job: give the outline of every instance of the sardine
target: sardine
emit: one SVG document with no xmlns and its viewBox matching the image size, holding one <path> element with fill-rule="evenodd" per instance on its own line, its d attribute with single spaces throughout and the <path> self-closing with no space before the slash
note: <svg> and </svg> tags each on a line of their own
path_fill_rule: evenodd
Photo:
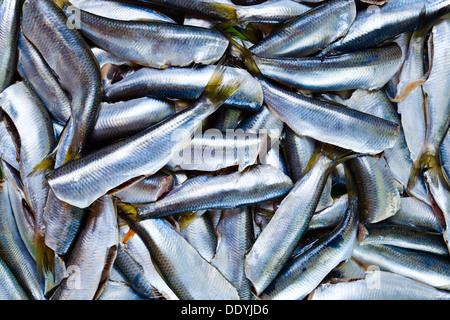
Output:
<svg viewBox="0 0 450 320">
<path fill-rule="evenodd" d="M 142 68 L 124 79 L 104 88 L 104 100 L 112 102 L 148 96 L 156 98 L 166 98 L 190 100 L 197 100 L 207 85 L 215 69 L 215 66 L 207 66 L 198 68 L 182 68 L 174 67 L 163 70 L 159 70 L 150 68 Z M 224 106 L 255 112 L 259 110 L 263 102 L 263 97 L 261 85 L 246 70 L 230 67 L 225 67 L 224 77 L 225 81 L 237 80 L 242 82 L 241 87 L 224 102 Z"/>
<path fill-rule="evenodd" d="M 1 65 L 0 74 L 0 92 L 13 83 L 13 81 L 15 74 L 15 65 L 17 62 L 17 48 L 21 10 L 21 1 L 17 0 L 3 0 L 0 4 L 0 41 L 2 49 L 0 56 Z"/>
<path fill-rule="evenodd" d="M 258 165 L 241 172 L 234 172 L 217 176 L 205 175 L 199 175 L 188 180 L 173 189 L 167 194 L 156 202 L 145 204 L 139 204 L 133 206 L 132 215 L 139 219 L 155 218 L 178 213 L 208 209 L 217 209 L 236 208 L 274 199 L 284 196 L 292 188 L 292 181 L 279 170 L 268 165 Z"/>
<path fill-rule="evenodd" d="M 261 41 L 250 48 L 250 51 L 259 56 L 270 57 L 278 57 L 282 56 L 297 57 L 306 56 L 312 54 L 321 50 L 334 41 L 345 35 L 352 24 L 356 16 L 356 3 L 352 0 L 336 0 L 338 1 L 327 2 L 309 10 L 292 20 L 283 25 L 280 29 L 270 34 Z"/>
</svg>

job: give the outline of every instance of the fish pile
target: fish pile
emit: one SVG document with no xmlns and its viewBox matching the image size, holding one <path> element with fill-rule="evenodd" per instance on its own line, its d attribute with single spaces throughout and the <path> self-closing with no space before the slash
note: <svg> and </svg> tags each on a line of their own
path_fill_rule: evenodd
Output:
<svg viewBox="0 0 450 320">
<path fill-rule="evenodd" d="M 0 0 L 0 157 L 2 178 L 0 182 L 0 300 L 185 300 L 450 299 L 450 36 L 450 0 L 112 0 Z"/>
</svg>

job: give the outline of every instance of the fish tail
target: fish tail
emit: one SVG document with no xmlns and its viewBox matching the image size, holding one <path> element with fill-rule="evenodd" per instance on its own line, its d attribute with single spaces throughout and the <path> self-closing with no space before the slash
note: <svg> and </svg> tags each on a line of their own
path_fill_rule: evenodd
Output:
<svg viewBox="0 0 450 320">
<path fill-rule="evenodd" d="M 54 168 L 55 160 L 55 155 L 56 154 L 52 153 L 46 157 L 38 164 L 37 164 L 29 174 L 28 177 L 43 173 L 45 173 L 53 169 Z"/>
<path fill-rule="evenodd" d="M 407 186 L 409 190 L 416 185 L 419 179 L 422 175 L 424 171 L 428 171 L 429 174 L 434 183 L 438 183 L 438 179 L 442 181 L 449 185 L 448 178 L 444 172 L 442 167 L 439 153 L 437 153 L 427 150 L 422 150 L 414 164 L 411 171 Z"/>
<path fill-rule="evenodd" d="M 36 261 L 37 273 L 41 282 L 45 279 L 45 275 L 51 273 L 54 277 L 55 271 L 55 260 L 54 251 L 46 245 L 43 235 L 35 235 L 36 251 Z"/>
<path fill-rule="evenodd" d="M 237 12 L 235 6 L 231 4 L 220 3 L 206 2 L 201 2 L 201 4 L 211 12 L 222 17 L 222 18 L 225 22 L 224 23 L 234 24 L 238 24 Z"/>
<path fill-rule="evenodd" d="M 225 81 L 224 76 L 225 70 L 226 70 L 222 59 L 217 66 L 207 84 L 200 97 L 200 99 L 207 100 L 212 103 L 215 108 L 219 106 L 238 90 L 241 85 L 241 83 L 236 79 Z"/>
<path fill-rule="evenodd" d="M 133 205 L 127 204 L 122 203 L 117 205 L 118 214 L 122 217 L 125 217 L 135 221 L 139 220 L 138 213 L 136 209 Z"/>
<path fill-rule="evenodd" d="M 264 79 L 264 76 L 262 74 L 253 57 L 253 53 L 247 48 L 229 35 L 225 34 L 229 41 L 231 45 L 232 50 L 231 51 L 232 56 L 233 56 L 242 62 L 250 73 L 255 77 L 260 80 Z"/>
</svg>

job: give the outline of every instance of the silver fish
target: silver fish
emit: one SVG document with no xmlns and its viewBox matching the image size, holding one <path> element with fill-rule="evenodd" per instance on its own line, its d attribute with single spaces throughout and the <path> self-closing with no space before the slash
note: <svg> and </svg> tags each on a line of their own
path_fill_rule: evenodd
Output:
<svg viewBox="0 0 450 320">
<path fill-rule="evenodd" d="M 274 86 L 266 81 L 262 81 L 264 95 L 264 99 L 271 111 L 275 113 L 281 119 L 297 134 L 309 137 L 319 141 L 362 153 L 376 154 L 394 145 L 399 129 L 397 124 L 333 103 L 317 99 L 299 95 L 282 88 Z"/>
<path fill-rule="evenodd" d="M 101 81 L 99 67 L 89 47 L 79 31 L 74 28 L 69 28 L 66 16 L 53 1 L 46 0 L 44 1 L 25 1 L 23 6 L 22 29 L 24 36 L 34 45 L 57 76 L 62 88 L 67 91 L 71 98 L 72 121 L 74 126 L 69 147 L 64 158 L 66 162 L 81 152 L 95 123 L 101 98 Z M 53 39 L 49 43 L 48 39 Z"/>
<path fill-rule="evenodd" d="M 234 208 L 253 204 L 281 197 L 287 193 L 292 187 L 292 181 L 279 170 L 268 165 L 257 165 L 242 172 L 234 172 L 217 176 L 205 175 L 199 175 L 187 180 L 183 183 L 173 189 L 166 195 L 157 201 L 152 203 L 134 205 L 134 215 L 139 219 L 145 219 L 165 216 L 177 213 L 207 209 L 217 209 Z"/>
<path fill-rule="evenodd" d="M 401 58 L 401 49 L 396 43 L 378 47 L 345 54 L 335 55 L 327 57 L 287 58 L 283 58 L 263 57 L 255 56 L 254 59 L 258 67 L 264 76 L 271 79 L 293 88 L 303 89 L 313 91 L 339 91 L 357 89 L 364 89 L 373 90 L 382 88 L 400 68 Z"/>
<path fill-rule="evenodd" d="M 395 273 L 383 271 L 374 271 L 367 274 L 365 278 L 352 281 L 342 281 L 335 283 L 326 283 L 321 285 L 308 296 L 308 300 L 450 300 L 450 295 L 445 291 L 436 289 L 430 286 Z"/>
<path fill-rule="evenodd" d="M 27 300 L 29 299 L 27 295 L 19 283 L 9 269 L 5 262 L 0 258 L 0 300 Z"/>
<path fill-rule="evenodd" d="M 107 280 L 115 258 L 119 241 L 116 208 L 112 197 L 105 195 L 95 202 L 90 209 L 83 226 L 71 251 L 66 264 L 68 271 L 68 275 L 57 288 L 51 298 L 53 300 L 90 300 L 98 298 Z"/>
<path fill-rule="evenodd" d="M 104 100 L 112 102 L 147 96 L 158 98 L 171 98 L 191 100 L 197 100 L 207 85 L 215 69 L 215 66 L 206 66 L 198 68 L 182 68 L 174 67 L 161 70 L 149 68 L 142 68 L 124 79 L 104 88 Z M 224 77 L 225 81 L 231 81 L 234 79 L 242 82 L 241 87 L 224 102 L 224 106 L 255 112 L 259 110 L 263 102 L 263 95 L 261 85 L 246 70 L 230 67 L 225 67 Z"/>
<path fill-rule="evenodd" d="M 448 290 L 450 285 L 449 260 L 444 256 L 437 255 L 424 252 L 385 245 L 363 245 L 365 246 L 356 245 L 353 251 L 353 257 L 361 263 L 368 266 L 378 267 L 382 270 L 393 272 L 427 284 L 440 289 Z"/>
<path fill-rule="evenodd" d="M 297 243 L 305 232 L 310 221 L 317 207 L 321 194 L 335 161 L 322 154 L 314 164 L 312 168 L 300 179 L 283 199 L 273 217 L 258 237 L 251 249 L 245 258 L 245 271 L 248 279 L 251 281 L 257 295 L 260 295 L 264 290 L 273 280 L 284 266 L 294 250 Z M 302 211 L 302 215 L 297 213 Z"/>
<path fill-rule="evenodd" d="M 251 282 L 246 278 L 244 270 L 244 256 L 251 248 L 254 242 L 253 219 L 250 207 L 236 209 L 227 209 L 222 211 L 222 215 L 217 228 L 218 236 L 218 243 L 216 253 L 211 263 L 215 267 L 237 288 L 240 298 L 244 300 L 250 300 L 253 296 L 251 289 Z"/>
<path fill-rule="evenodd" d="M 0 74 L 0 92 L 2 91 L 13 82 L 15 69 L 14 67 L 17 61 L 17 48 L 21 10 L 21 2 L 18 0 L 3 0 L 0 4 L 0 42 L 2 49 L 0 56 L 1 65 Z"/>
<path fill-rule="evenodd" d="M 79 9 L 80 29 L 83 34 L 97 45 L 119 57 L 142 65 L 154 68 L 166 68 L 170 66 L 187 66 L 194 63 L 207 65 L 215 63 L 221 58 L 228 46 L 228 41 L 220 32 L 216 30 L 192 26 L 182 26 L 172 23 L 154 21 L 150 22 L 138 21 L 123 21 L 105 18 Z M 68 17 L 72 15 L 69 1 L 57 1 Z M 134 39 L 140 39 L 137 47 Z M 105 34 L 110 35 L 105 38 Z"/>
<path fill-rule="evenodd" d="M 250 51 L 259 56 L 270 57 L 281 56 L 300 57 L 315 53 L 346 34 L 356 16 L 356 3 L 352 0 L 339 0 L 325 3 L 307 11 L 301 15 L 285 24 L 277 31 L 270 34 L 261 41 L 250 48 Z"/>
</svg>

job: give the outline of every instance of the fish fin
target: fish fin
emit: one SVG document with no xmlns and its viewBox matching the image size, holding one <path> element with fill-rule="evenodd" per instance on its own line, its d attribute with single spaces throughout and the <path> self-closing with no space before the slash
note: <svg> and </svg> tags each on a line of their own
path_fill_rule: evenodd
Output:
<svg viewBox="0 0 450 320">
<path fill-rule="evenodd" d="M 357 236 L 357 240 L 360 244 L 369 234 L 369 232 L 365 225 L 361 223 L 359 223 L 358 226 Z"/>
<path fill-rule="evenodd" d="M 223 58 L 219 62 L 201 95 L 198 100 L 206 100 L 212 103 L 216 107 L 220 106 L 224 102 L 239 89 L 242 83 L 235 79 L 234 80 L 226 81 L 224 79 L 225 67 L 223 64 Z"/>
<path fill-rule="evenodd" d="M 38 164 L 34 167 L 32 171 L 28 174 L 28 177 L 43 173 L 50 171 L 54 168 L 55 160 L 55 153 L 51 152 L 53 153 L 50 154 L 46 157 Z"/>
<path fill-rule="evenodd" d="M 53 1 L 58 7 L 62 9 L 63 8 L 67 5 L 67 6 L 71 6 L 72 5 L 70 1 L 66 0 L 53 0 Z"/>
<path fill-rule="evenodd" d="M 54 277 L 55 273 L 55 254 L 53 250 L 46 245 L 43 235 L 35 235 L 36 251 L 36 264 L 38 277 L 42 282 L 45 278 L 45 275 L 49 273 Z"/>
<path fill-rule="evenodd" d="M 224 23 L 230 23 L 238 24 L 236 6 L 231 4 L 222 3 L 210 2 L 205 2 L 203 1 L 199 3 L 203 6 L 203 7 L 207 9 L 212 13 L 214 13 L 223 17 Z"/>
<path fill-rule="evenodd" d="M 398 103 L 403 101 L 404 100 L 408 97 L 410 93 L 418 87 L 424 84 L 427 79 L 423 77 L 423 79 L 414 80 L 407 83 L 402 87 L 399 94 L 398 94 L 393 98 L 388 95 L 389 100 L 392 102 Z"/>
<path fill-rule="evenodd" d="M 135 231 L 131 228 L 130 228 L 127 233 L 123 236 L 122 241 L 123 244 L 127 244 L 131 238 L 135 235 Z"/>
<path fill-rule="evenodd" d="M 122 203 L 117 205 L 118 214 L 123 217 L 128 218 L 134 221 L 138 221 L 139 220 L 138 213 L 136 207 L 130 204 L 129 204 Z"/>
<path fill-rule="evenodd" d="M 227 34 L 224 34 L 230 42 L 232 49 L 231 54 L 236 58 L 242 61 L 242 62 L 250 73 L 256 78 L 260 80 L 264 80 L 264 76 L 262 74 L 253 57 L 254 55 L 249 49 L 244 46 L 246 45 L 240 43 Z"/>
</svg>

